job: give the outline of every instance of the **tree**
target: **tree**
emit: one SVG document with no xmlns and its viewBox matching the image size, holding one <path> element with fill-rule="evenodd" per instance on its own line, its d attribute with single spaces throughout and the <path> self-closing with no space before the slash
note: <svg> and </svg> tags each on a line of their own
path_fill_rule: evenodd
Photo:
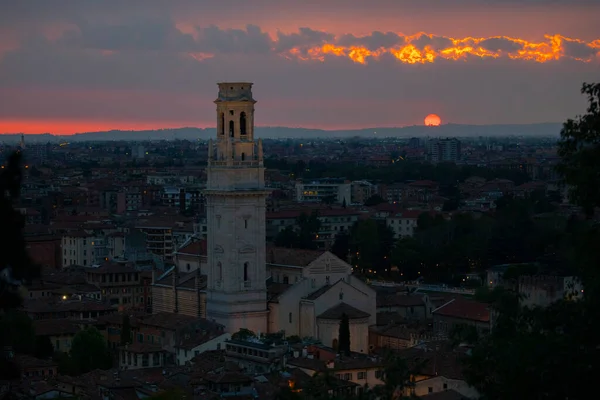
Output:
<svg viewBox="0 0 600 400">
<path fill-rule="evenodd" d="M 37 336 L 35 342 L 35 357 L 43 359 L 47 358 L 51 358 L 54 354 L 54 348 L 49 336 Z"/>
<path fill-rule="evenodd" d="M 405 390 L 413 385 L 411 378 L 412 373 L 417 371 L 411 371 L 406 360 L 402 358 L 397 354 L 392 352 L 388 352 L 385 357 L 385 366 L 382 379 L 384 384 L 373 388 L 374 395 L 375 393 L 378 399 L 385 400 L 397 400 L 402 398 Z"/>
<path fill-rule="evenodd" d="M 15 311 L 22 305 L 22 299 L 19 291 L 22 283 L 29 282 L 40 275 L 39 266 L 34 265 L 29 256 L 26 247 L 26 243 L 22 233 L 25 222 L 24 216 L 13 208 L 20 195 L 23 175 L 22 164 L 22 156 L 20 152 L 16 152 L 10 155 L 0 174 L 0 331 L 0 345 L 3 349 L 12 347 L 15 351 L 31 352 L 35 345 L 35 335 L 31 322 L 23 313 Z M 18 367 L 10 357 L 8 351 L 0 355 L 0 379 L 11 379 L 20 377 Z"/>
<path fill-rule="evenodd" d="M 345 261 L 347 261 L 350 248 L 350 236 L 345 232 L 341 232 L 336 235 L 335 240 L 330 250 L 336 256 Z"/>
<path fill-rule="evenodd" d="M 573 301 L 567 297 L 546 307 L 527 308 L 520 305 L 519 297 L 508 291 L 499 294 L 493 293 L 494 326 L 490 334 L 480 339 L 473 348 L 470 356 L 465 358 L 464 374 L 468 383 L 475 387 L 485 399 L 533 398 L 540 399 L 574 399 L 585 398 L 594 387 L 595 372 L 600 368 L 598 353 L 600 342 L 597 333 L 600 328 L 600 322 L 596 316 L 600 305 L 600 254 L 597 250 L 597 245 L 600 241 L 600 228 L 588 222 L 580 224 L 570 220 L 555 251 L 558 256 L 583 282 L 584 292 L 579 300 Z M 572 185 L 571 194 L 574 201 L 581 205 L 588 217 L 593 215 L 593 210 L 600 205 L 600 193 L 598 189 L 600 122 L 599 115 L 600 85 L 584 85 L 582 91 L 588 94 L 590 102 L 588 114 L 575 121 L 569 120 L 564 125 L 559 146 L 561 161 L 559 171 L 567 183 Z"/>
<path fill-rule="evenodd" d="M 350 355 L 350 334 L 349 319 L 345 312 L 342 316 L 339 326 L 338 341 L 338 352 L 341 354 Z"/>
<path fill-rule="evenodd" d="M 28 315 L 24 312 L 19 310 L 9 310 L 0 316 L 0 332 L 1 342 L 6 346 L 11 346 L 15 353 L 32 354 L 35 352 L 36 339 L 35 330 L 32 322 Z"/>
<path fill-rule="evenodd" d="M 297 244 L 298 240 L 298 236 L 293 227 L 294 226 L 288 226 L 278 233 L 274 240 L 275 245 L 279 247 L 283 247 L 292 248 Z"/>
<path fill-rule="evenodd" d="M 245 328 L 241 328 L 238 332 L 234 333 L 231 338 L 234 340 L 238 340 L 243 341 L 256 337 L 256 333 L 250 330 Z"/>
<path fill-rule="evenodd" d="M 579 116 L 574 120 L 570 119 L 564 123 L 561 133 L 561 137 L 558 143 L 558 154 L 562 159 L 556 168 L 570 188 L 569 194 L 572 201 L 581 206 L 586 214 L 590 217 L 594 214 L 594 208 L 600 204 L 600 187 L 597 183 L 600 175 L 600 83 L 592 84 L 583 83 L 581 93 L 587 95 L 589 103 L 586 114 Z"/>
<path fill-rule="evenodd" d="M 130 343 L 131 341 L 131 329 L 130 318 L 128 314 L 124 312 L 122 320 L 121 339 L 121 345 L 126 345 Z"/>
<path fill-rule="evenodd" d="M 376 206 L 378 205 L 386 202 L 387 201 L 380 196 L 381 195 L 375 194 L 371 196 L 365 201 L 364 205 L 370 207 Z"/>
<path fill-rule="evenodd" d="M 40 272 L 39 266 L 34 265 L 29 256 L 26 247 L 26 243 L 22 233 L 25 222 L 24 217 L 12 207 L 20 196 L 22 177 L 22 154 L 18 152 L 11 155 L 0 175 L 0 296 L 0 309 L 4 311 L 17 308 L 21 305 L 22 301 L 19 291 L 21 283 L 30 281 L 39 276 Z"/>
<path fill-rule="evenodd" d="M 106 342 L 102 334 L 94 327 L 89 327 L 78 332 L 73 339 L 70 353 L 70 357 L 74 368 L 73 374 L 80 374 L 88 372 L 95 369 L 107 369 L 111 367 L 112 361 Z"/>
<path fill-rule="evenodd" d="M 298 242 L 297 247 L 303 249 L 316 249 L 317 245 L 315 241 L 317 238 L 321 227 L 321 223 L 319 219 L 318 211 L 314 210 L 310 215 L 303 213 L 299 216 L 297 220 L 298 228 Z"/>
<path fill-rule="evenodd" d="M 274 241 L 276 246 L 304 249 L 316 249 L 317 245 L 316 241 L 321 225 L 317 211 L 315 211 L 309 215 L 303 213 L 296 219 L 296 227 L 288 226 L 278 234 Z"/>
</svg>

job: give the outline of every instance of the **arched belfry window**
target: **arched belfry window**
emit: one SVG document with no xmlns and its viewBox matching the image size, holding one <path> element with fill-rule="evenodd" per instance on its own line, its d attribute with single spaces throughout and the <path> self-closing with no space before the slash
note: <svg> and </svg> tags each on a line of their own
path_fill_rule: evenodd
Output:
<svg viewBox="0 0 600 400">
<path fill-rule="evenodd" d="M 240 115 L 240 125 L 241 135 L 246 135 L 247 133 L 247 121 L 246 114 L 245 112 L 241 112 Z"/>
<path fill-rule="evenodd" d="M 244 263 L 244 268 L 243 272 L 244 276 L 244 282 L 250 281 L 249 280 L 249 263 L 247 262 Z"/>
<path fill-rule="evenodd" d="M 225 115 L 226 114 L 222 113 L 220 115 L 220 132 L 218 132 L 222 135 L 224 135 L 225 129 Z"/>
<path fill-rule="evenodd" d="M 229 122 L 229 133 L 230 137 L 234 137 L 234 122 L 235 121 L 231 120 Z"/>
</svg>

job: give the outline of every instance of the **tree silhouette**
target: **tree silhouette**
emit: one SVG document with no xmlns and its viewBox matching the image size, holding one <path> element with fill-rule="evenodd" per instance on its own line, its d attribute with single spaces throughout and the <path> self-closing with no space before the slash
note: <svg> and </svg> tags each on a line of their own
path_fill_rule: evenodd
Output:
<svg viewBox="0 0 600 400">
<path fill-rule="evenodd" d="M 564 261 L 582 281 L 584 288 L 577 301 L 572 301 L 568 296 L 546 307 L 529 308 L 520 306 L 518 296 L 509 292 L 493 293 L 494 325 L 490 334 L 480 339 L 465 362 L 464 374 L 468 383 L 477 389 L 484 399 L 534 398 L 539 399 L 585 399 L 589 392 L 595 389 L 595 373 L 600 367 L 598 352 L 600 345 L 598 334 L 600 323 L 597 314 L 600 307 L 600 253 L 597 248 L 600 241 L 600 230 L 589 221 L 579 224 L 570 220 L 562 243 L 555 250 L 563 253 Z M 594 208 L 600 206 L 600 186 L 598 180 L 600 169 L 600 85 L 584 84 L 582 92 L 587 94 L 590 102 L 587 114 L 564 124 L 559 145 L 560 164 L 558 168 L 567 184 L 571 185 L 571 199 L 581 206 L 589 218 L 593 215 Z"/>
<path fill-rule="evenodd" d="M 29 256 L 26 247 L 26 243 L 22 233 L 25 222 L 24 218 L 13 206 L 20 196 L 22 177 L 22 153 L 16 152 L 10 156 L 0 175 L 0 301 L 0 308 L 4 311 L 17 308 L 21 305 L 22 301 L 19 291 L 20 285 L 39 276 L 40 271 L 38 266 L 34 265 Z"/>
<path fill-rule="evenodd" d="M 341 354 L 350 355 L 350 334 L 349 319 L 345 312 L 342 316 L 339 326 L 338 343 L 338 352 Z"/>
<path fill-rule="evenodd" d="M 586 114 L 579 116 L 574 120 L 570 119 L 565 122 L 561 134 L 561 138 L 558 144 L 558 151 L 561 161 L 557 167 L 558 172 L 562 175 L 565 181 L 570 187 L 570 197 L 573 202 L 581 206 L 586 214 L 591 217 L 594 213 L 594 208 L 600 206 L 600 186 L 597 181 L 600 174 L 600 83 L 592 84 L 586 84 L 582 85 L 581 93 L 587 95 L 589 103 Z"/>
<path fill-rule="evenodd" d="M 108 349 L 106 341 L 101 333 L 94 327 L 89 327 L 77 333 L 73 339 L 70 353 L 70 357 L 74 371 L 70 371 L 76 375 L 85 373 L 95 369 L 107 369 L 111 367 L 112 359 Z"/>
<path fill-rule="evenodd" d="M 121 345 L 125 345 L 130 343 L 131 341 L 131 327 L 130 318 L 128 314 L 124 313 L 123 316 L 122 320 L 121 339 Z"/>
<path fill-rule="evenodd" d="M 26 243 L 22 233 L 25 222 L 24 218 L 13 206 L 20 196 L 21 186 L 23 177 L 22 166 L 22 155 L 19 151 L 11 154 L 0 170 L 0 314 L 0 326 L 11 326 L 10 330 L 14 331 L 15 327 L 10 321 L 16 309 L 22 305 L 22 299 L 19 292 L 21 284 L 29 282 L 39 276 L 41 270 L 31 261 L 26 248 Z M 12 355 L 8 350 L 18 348 L 24 337 L 29 337 L 29 330 L 19 332 L 15 335 L 8 335 L 3 328 L 0 344 L 4 350 L 0 357 L 0 378 L 14 378 L 20 375 L 17 367 L 13 360 Z"/>
</svg>

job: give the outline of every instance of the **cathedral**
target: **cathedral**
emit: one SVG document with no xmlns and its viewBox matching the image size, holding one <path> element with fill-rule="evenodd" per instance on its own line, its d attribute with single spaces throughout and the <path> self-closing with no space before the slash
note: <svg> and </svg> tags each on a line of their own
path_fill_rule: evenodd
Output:
<svg viewBox="0 0 600 400">
<path fill-rule="evenodd" d="M 375 291 L 353 275 L 350 265 L 329 252 L 274 247 L 266 244 L 266 200 L 270 192 L 265 186 L 262 141 L 254 139 L 254 120 L 255 102 L 252 92 L 252 82 L 218 83 L 219 91 L 216 101 L 217 135 L 209 143 L 206 192 L 207 240 L 190 239 L 174 255 L 175 266 L 161 275 L 153 274 L 153 312 L 175 312 L 210 319 L 222 324 L 232 333 L 244 328 L 257 333 L 285 332 L 287 336 L 295 335 L 319 339 L 327 346 L 336 347 L 339 323 L 344 314 L 349 317 L 352 351 L 368 353 L 368 327 L 376 323 L 376 298 Z"/>
</svg>

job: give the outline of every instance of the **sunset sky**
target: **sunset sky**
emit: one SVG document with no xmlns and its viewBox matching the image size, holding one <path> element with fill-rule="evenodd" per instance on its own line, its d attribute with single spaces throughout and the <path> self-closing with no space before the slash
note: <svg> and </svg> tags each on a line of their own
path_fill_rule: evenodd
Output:
<svg viewBox="0 0 600 400">
<path fill-rule="evenodd" d="M 334 129 L 394 126 L 422 124 L 426 114 L 437 113 L 444 123 L 480 124 L 558 122 L 585 111 L 585 99 L 580 93 L 581 83 L 600 81 L 600 0 L 187 0 L 37 0 L 4 5 L 0 13 L 0 133 L 68 133 L 113 129 L 145 129 L 189 126 L 214 127 L 217 81 L 254 81 L 257 125 Z"/>
</svg>

